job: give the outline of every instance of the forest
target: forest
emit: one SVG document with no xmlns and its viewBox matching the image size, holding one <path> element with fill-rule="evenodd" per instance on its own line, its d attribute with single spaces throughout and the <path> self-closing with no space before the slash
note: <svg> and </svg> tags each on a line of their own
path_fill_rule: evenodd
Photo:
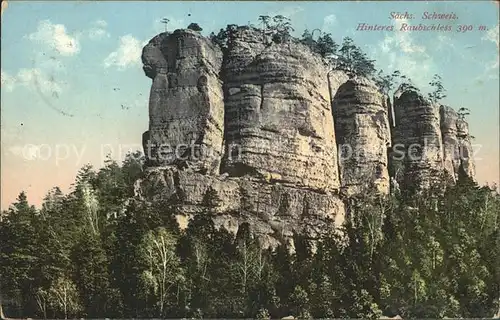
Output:
<svg viewBox="0 0 500 320">
<path fill-rule="evenodd" d="M 400 191 L 384 197 L 373 194 L 350 202 L 346 222 L 340 231 L 332 229 L 327 236 L 314 242 L 296 234 L 294 251 L 281 245 L 273 250 L 263 249 L 244 223 L 235 235 L 214 226 L 209 205 L 205 213 L 194 218 L 184 230 L 180 228 L 175 218 L 179 212 L 176 203 L 145 203 L 133 198 L 133 182 L 142 175 L 144 161 L 138 153 L 129 155 L 121 165 L 111 160 L 97 171 L 88 165 L 81 169 L 70 193 L 64 195 L 58 187 L 50 190 L 40 210 L 29 204 L 24 191 L 3 215 L 0 224 L 0 279 L 4 315 L 8 317 L 54 318 L 83 317 L 88 318 L 157 317 L 180 318 L 274 318 L 292 315 L 298 318 L 375 318 L 398 315 L 407 318 L 490 317 L 499 309 L 500 287 L 500 195 L 491 187 L 481 187 L 464 175 L 455 185 L 446 185 L 445 180 L 417 198 Z"/>
<path fill-rule="evenodd" d="M 206 201 L 206 211 L 190 220 L 186 228 L 181 228 L 175 216 L 183 214 L 177 201 L 142 201 L 134 196 L 134 183 L 144 175 L 145 159 L 140 152 L 128 154 L 122 164 L 109 158 L 101 169 L 86 165 L 80 169 L 68 194 L 55 187 L 48 192 L 40 208 L 30 205 L 26 192 L 21 192 L 15 202 L 0 215 L 0 311 L 7 318 L 250 318 L 266 319 L 293 316 L 301 319 L 324 318 L 377 318 L 398 315 L 404 318 L 487 317 L 500 313 L 500 197 L 497 187 L 481 186 L 462 173 L 454 184 L 437 172 L 437 183 L 417 196 L 407 190 L 397 190 L 386 196 L 368 193 L 347 202 L 347 214 L 344 226 L 326 231 L 327 236 L 313 240 L 299 234 L 294 235 L 294 247 L 263 248 L 247 224 L 240 225 L 236 235 L 214 226 L 210 204 L 217 201 L 217 194 L 208 194 Z M 348 37 L 339 45 L 326 33 L 306 30 L 299 40 L 330 62 L 333 68 L 372 78 L 383 93 L 390 94 L 397 84 L 414 87 L 398 70 L 389 75 L 375 69 L 373 61 Z M 273 42 L 285 41 L 293 29 L 287 18 L 261 16 L 259 20 L 264 34 L 268 32 Z M 428 98 L 437 103 L 447 95 L 440 78 L 436 74 L 429 84 L 434 90 Z M 210 38 L 224 49 L 235 26 L 231 25 L 215 34 Z M 460 115 L 465 116 L 468 110 L 462 107 Z M 192 29 L 202 30 L 197 24 L 191 24 Z"/>
</svg>

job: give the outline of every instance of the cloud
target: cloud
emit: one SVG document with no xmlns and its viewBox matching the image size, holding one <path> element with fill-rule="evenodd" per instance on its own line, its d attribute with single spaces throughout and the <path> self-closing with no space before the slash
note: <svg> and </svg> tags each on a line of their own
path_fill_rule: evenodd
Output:
<svg viewBox="0 0 500 320">
<path fill-rule="evenodd" d="M 441 34 L 440 33 L 437 37 L 437 48 L 441 49 L 450 48 L 454 50 L 456 50 L 456 47 L 453 41 L 449 36 Z"/>
<path fill-rule="evenodd" d="M 408 22 L 404 19 L 394 21 L 396 31 L 387 34 L 372 51 L 372 53 L 376 60 L 378 65 L 383 67 L 384 71 L 391 72 L 398 69 L 402 74 L 412 79 L 415 84 L 421 88 L 428 88 L 428 78 L 434 68 L 434 61 L 428 53 L 425 46 L 418 45 L 414 40 L 411 33 L 398 31 L 403 23 Z"/>
<path fill-rule="evenodd" d="M 490 41 L 496 45 L 497 49 L 495 51 L 493 59 L 490 61 L 485 63 L 484 69 L 482 73 L 476 77 L 476 81 L 493 80 L 499 79 L 498 70 L 500 64 L 499 61 L 499 56 L 498 52 L 499 44 L 499 24 L 493 28 L 487 31 L 485 35 L 480 40 L 486 41 Z"/>
<path fill-rule="evenodd" d="M 305 9 L 299 6 L 288 6 L 283 8 L 278 11 L 267 14 L 271 17 L 278 15 L 282 15 L 283 16 L 291 19 L 292 17 L 301 12 Z"/>
<path fill-rule="evenodd" d="M 497 25 L 497 26 L 487 31 L 485 35 L 481 38 L 483 39 L 481 40 L 490 41 L 496 44 L 497 48 L 499 47 L 499 25 Z"/>
<path fill-rule="evenodd" d="M 71 35 L 67 33 L 64 25 L 60 24 L 54 24 L 50 22 L 50 20 L 39 21 L 39 23 L 37 31 L 27 36 L 31 41 L 37 42 L 41 43 L 54 50 L 60 54 L 66 56 L 71 56 L 79 53 L 80 49 L 80 45 L 77 37 Z"/>
<path fill-rule="evenodd" d="M 43 70 L 46 72 L 55 73 L 61 73 L 66 71 L 66 67 L 62 60 L 57 57 L 53 55 L 43 55 L 43 53 L 38 53 L 36 54 L 35 55 L 35 59 L 32 66 Z"/>
<path fill-rule="evenodd" d="M 497 55 L 497 58 L 490 63 L 489 69 L 491 70 L 499 68 L 499 58 Z"/>
<path fill-rule="evenodd" d="M 447 56 L 451 59 L 453 56 L 457 56 L 466 61 L 471 63 L 475 63 L 473 55 L 470 54 L 470 46 L 466 46 L 459 49 L 455 43 L 453 38 L 447 35 L 439 34 L 437 37 L 436 45 L 433 48 L 435 52 L 439 52 L 440 56 L 443 57 Z"/>
<path fill-rule="evenodd" d="M 106 25 L 108 25 L 106 21 L 101 19 L 102 20 L 96 20 L 94 23 L 95 26 L 104 28 L 108 26 Z"/>
<path fill-rule="evenodd" d="M 138 99 L 130 100 L 131 101 L 121 103 L 121 109 L 124 110 L 135 109 L 140 108 L 142 109 L 148 106 L 148 98 L 136 98 Z"/>
<path fill-rule="evenodd" d="M 335 14 L 330 14 L 323 19 L 323 23 L 322 30 L 325 32 L 332 29 L 336 23 L 337 22 L 337 18 Z"/>
<path fill-rule="evenodd" d="M 43 94 L 50 94 L 54 96 L 58 96 L 62 91 L 61 84 L 56 81 L 53 76 L 48 76 L 43 73 L 40 69 L 36 68 L 29 69 L 20 69 L 17 75 L 17 82 L 21 85 L 40 90 Z"/>
<path fill-rule="evenodd" d="M 484 67 L 483 72 L 476 77 L 475 80 L 477 82 L 481 81 L 482 82 L 486 80 L 495 80 L 499 79 L 498 70 L 500 64 L 498 55 L 491 61 L 486 63 Z"/>
<path fill-rule="evenodd" d="M 382 42 L 380 46 L 384 52 L 389 52 L 394 49 L 396 49 L 404 53 L 410 53 L 408 54 L 416 53 L 420 53 L 426 55 L 425 51 L 426 51 L 425 47 L 416 45 L 413 40 L 410 33 L 407 32 L 395 31 L 393 36 L 387 35 Z M 395 30 L 399 30 L 400 30 L 402 23 L 408 23 L 408 20 L 404 19 L 400 19 L 395 21 Z"/>
<path fill-rule="evenodd" d="M 95 28 L 89 30 L 89 38 L 93 40 L 96 40 L 104 38 L 109 38 L 110 36 L 109 32 L 108 34 L 104 29 L 95 29 Z"/>
<path fill-rule="evenodd" d="M 53 76 L 47 76 L 42 70 L 37 68 L 25 69 L 24 68 L 19 70 L 15 76 L 11 76 L 2 70 L 1 73 L 1 78 L 2 86 L 9 92 L 19 87 L 24 87 L 57 97 L 63 92 L 62 84 L 56 81 Z"/>
<path fill-rule="evenodd" d="M 134 100 L 133 105 L 135 107 L 143 108 L 144 107 L 148 106 L 149 100 L 148 98 L 141 98 L 143 99 L 138 99 Z"/>
<path fill-rule="evenodd" d="M 110 36 L 106 29 L 107 27 L 107 22 L 103 20 L 97 20 L 92 23 L 92 27 L 87 31 L 88 37 L 93 40 L 97 40 L 105 38 L 109 38 Z"/>
<path fill-rule="evenodd" d="M 128 34 L 120 38 L 119 46 L 115 51 L 110 53 L 104 60 L 104 67 L 107 68 L 114 66 L 118 67 L 118 69 L 123 70 L 127 68 L 135 65 L 139 65 L 141 61 L 142 48 L 146 43 L 139 40 Z"/>
<path fill-rule="evenodd" d="M 2 70 L 1 71 L 1 87 L 8 92 L 9 92 L 13 91 L 16 85 L 16 81 L 15 77 L 12 76 Z"/>
</svg>

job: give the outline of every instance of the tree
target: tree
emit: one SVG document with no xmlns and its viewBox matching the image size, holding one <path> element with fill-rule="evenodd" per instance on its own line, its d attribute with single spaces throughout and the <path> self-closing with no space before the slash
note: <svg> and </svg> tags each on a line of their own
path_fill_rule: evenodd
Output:
<svg viewBox="0 0 500 320">
<path fill-rule="evenodd" d="M 277 15 L 272 18 L 273 23 L 270 28 L 273 33 L 273 37 L 272 38 L 274 42 L 279 43 L 284 43 L 290 41 L 291 34 L 294 30 L 291 24 L 290 19 L 282 15 Z"/>
<path fill-rule="evenodd" d="M 323 33 L 322 35 L 320 29 L 316 29 L 311 32 L 306 29 L 302 35 L 302 38 L 298 41 L 309 47 L 313 52 L 317 53 L 324 58 L 336 58 L 335 54 L 337 53 L 338 46 L 329 33 Z M 320 35 L 316 41 L 313 37 L 315 31 L 319 31 Z"/>
<path fill-rule="evenodd" d="M 187 28 L 194 31 L 201 32 L 203 29 L 196 23 L 190 23 Z"/>
<path fill-rule="evenodd" d="M 175 252 L 176 242 L 175 238 L 164 227 L 160 227 L 155 230 L 149 231 L 144 237 L 141 247 L 144 257 L 149 268 L 143 272 L 142 279 L 151 290 L 158 301 L 159 307 L 159 316 L 164 316 L 166 302 L 169 296 L 171 288 L 181 279 L 182 271 L 180 267 L 180 262 Z"/>
<path fill-rule="evenodd" d="M 40 245 L 37 240 L 37 212 L 35 208 L 28 203 L 27 197 L 25 192 L 21 192 L 17 198 L 16 202 L 6 211 L 5 217 L 0 224 L 0 287 L 3 295 L 8 294 L 16 303 L 18 307 L 18 316 L 22 316 L 33 312 L 30 303 L 33 292 L 32 284 L 34 280 L 34 267 L 37 263 L 39 259 L 37 253 Z"/>
<path fill-rule="evenodd" d="M 392 74 L 388 75 L 384 74 L 383 70 L 379 70 L 379 71 L 376 77 L 375 76 L 375 81 L 381 92 L 385 94 L 390 94 L 395 86 L 397 81 L 400 80 L 401 74 L 399 70 L 395 70 Z"/>
<path fill-rule="evenodd" d="M 350 71 L 354 71 L 354 53 L 356 49 L 356 47 L 353 40 L 349 37 L 345 37 L 339 50 L 339 61 L 338 68 L 343 70 Z"/>
<path fill-rule="evenodd" d="M 260 320 L 269 319 L 270 319 L 269 311 L 267 309 L 263 308 L 262 308 L 260 309 L 259 309 L 257 314 L 256 314 L 255 318 Z"/>
<path fill-rule="evenodd" d="M 72 259 L 74 271 L 74 282 L 81 298 L 81 303 L 82 311 L 86 317 L 95 318 L 113 312 L 119 304 L 110 286 L 109 263 L 108 258 L 99 237 L 92 234 L 82 234 L 79 239 L 75 244 L 72 251 Z"/>
<path fill-rule="evenodd" d="M 349 37 L 345 37 L 339 50 L 338 48 L 339 57 L 335 58 L 335 62 L 336 68 L 342 70 L 358 75 L 367 77 L 372 75 L 375 71 L 374 60 L 369 60 L 367 56 L 360 48 L 355 45 L 353 40 Z"/>
<path fill-rule="evenodd" d="M 457 113 L 460 120 L 466 120 L 466 118 L 469 114 L 470 116 L 470 109 L 464 107 L 460 107 Z"/>
<path fill-rule="evenodd" d="M 99 232 L 99 226 L 100 222 L 99 211 L 99 201 L 96 194 L 89 182 L 83 182 L 79 187 L 80 194 L 79 194 L 84 211 L 86 215 L 87 221 L 91 232 L 96 236 Z"/>
<path fill-rule="evenodd" d="M 266 43 L 267 43 L 267 33 L 270 28 L 271 17 L 266 15 L 260 15 L 258 19 L 261 22 L 262 26 L 262 32 L 263 42 Z"/>
<path fill-rule="evenodd" d="M 228 35 L 228 31 L 224 29 L 220 29 L 220 30 L 216 35 L 213 31 L 208 38 L 212 39 L 210 40 L 220 47 L 223 51 L 224 52 L 226 52 L 227 48 Z"/>
<path fill-rule="evenodd" d="M 151 282 L 144 282 L 144 274 L 150 269 L 150 265 L 144 250 L 146 234 L 159 226 L 163 227 L 163 219 L 160 218 L 158 210 L 152 210 L 151 204 L 146 204 L 136 201 L 132 201 L 127 208 L 123 216 L 118 217 L 118 221 L 116 229 L 114 233 L 114 237 L 110 237 L 108 241 L 112 241 L 111 250 L 112 255 L 110 267 L 111 283 L 114 288 L 118 289 L 121 294 L 123 303 L 123 314 L 136 317 L 157 316 L 158 312 L 158 307 L 151 304 Z"/>
<path fill-rule="evenodd" d="M 293 291 L 289 298 L 289 304 L 291 313 L 300 319 L 311 319 L 308 308 L 309 300 L 307 292 L 300 286 L 296 286 Z"/>
<path fill-rule="evenodd" d="M 314 50 L 316 43 L 316 42 L 313 38 L 313 36 L 311 32 L 307 29 L 305 29 L 301 37 L 300 42 L 305 45 L 306 45 L 312 50 Z"/>
<path fill-rule="evenodd" d="M 42 312 L 44 320 L 45 319 L 47 319 L 47 309 L 50 302 L 49 298 L 50 298 L 49 292 L 43 289 L 39 288 L 36 292 L 35 295 L 35 299 L 40 312 Z M 2 317 L 3 319 L 3 314 Z"/>
<path fill-rule="evenodd" d="M 271 17 L 266 15 L 260 15 L 258 19 L 262 24 L 262 28 L 264 31 L 269 28 L 271 20 Z"/>
<path fill-rule="evenodd" d="M 160 22 L 165 25 L 165 32 L 169 31 L 168 30 L 167 27 L 170 20 L 167 18 L 162 18 Z"/>
<path fill-rule="evenodd" d="M 441 76 L 437 74 L 435 74 L 429 84 L 433 89 L 433 91 L 428 94 L 430 100 L 435 103 L 439 102 L 441 100 L 447 96 L 446 94 L 446 90 L 443 85 L 442 82 Z"/>
<path fill-rule="evenodd" d="M 356 50 L 354 51 L 352 56 L 354 60 L 354 70 L 356 74 L 367 77 L 373 75 L 376 69 L 375 70 L 374 64 L 374 60 L 369 59 L 366 54 L 367 53 L 362 52 L 360 48 L 356 46 Z"/>
<path fill-rule="evenodd" d="M 319 37 L 317 41 L 317 47 L 316 52 L 320 54 L 321 56 L 325 58 L 333 56 L 337 55 L 336 54 L 338 49 L 338 45 L 333 39 L 330 33 L 325 33 Z"/>
<path fill-rule="evenodd" d="M 237 289 L 243 303 L 244 313 L 247 316 L 253 316 L 262 309 L 268 310 L 273 307 L 267 303 L 271 300 L 272 292 L 272 286 L 274 281 L 269 259 L 269 255 L 262 248 L 256 237 L 252 234 L 248 223 L 243 223 L 239 228 L 235 239 L 236 245 L 236 253 L 233 264 L 234 280 L 238 287 Z"/>
<path fill-rule="evenodd" d="M 49 292 L 52 304 L 57 310 L 63 313 L 64 319 L 68 319 L 68 315 L 73 315 L 81 310 L 81 305 L 79 299 L 78 293 L 75 285 L 70 278 L 64 276 L 57 279 L 50 289 Z"/>
<path fill-rule="evenodd" d="M 402 92 L 410 90 L 411 91 L 420 92 L 420 91 L 413 83 L 411 79 L 403 75 L 402 77 L 401 75 L 401 81 L 399 86 L 397 90 Z"/>
</svg>

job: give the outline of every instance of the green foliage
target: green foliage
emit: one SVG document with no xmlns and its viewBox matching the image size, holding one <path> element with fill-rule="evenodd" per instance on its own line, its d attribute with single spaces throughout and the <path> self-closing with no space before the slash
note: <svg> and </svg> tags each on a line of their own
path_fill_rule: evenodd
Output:
<svg viewBox="0 0 500 320">
<path fill-rule="evenodd" d="M 303 44 L 308 46 L 313 52 L 317 53 L 324 58 L 330 58 L 336 54 L 338 49 L 338 45 L 332 38 L 331 34 L 327 33 L 320 34 L 317 40 L 314 40 L 313 36 L 315 31 L 320 31 L 318 28 L 310 32 L 306 29 L 302 35 L 302 37 L 299 41 Z"/>
<path fill-rule="evenodd" d="M 183 271 L 180 265 L 180 261 L 176 253 L 176 240 L 173 234 L 163 227 L 159 227 L 146 233 L 143 238 L 138 248 L 141 259 L 148 265 L 147 269 L 143 271 L 140 277 L 143 283 L 143 287 L 147 289 L 156 302 L 159 317 L 165 316 L 166 306 L 173 293 L 172 288 L 179 287 L 184 278 Z"/>
<path fill-rule="evenodd" d="M 405 78 L 405 77 L 401 75 L 400 71 L 396 70 L 392 74 L 388 75 L 384 74 L 383 70 L 379 70 L 379 71 L 376 77 L 375 76 L 375 81 L 381 92 L 385 94 L 389 94 L 393 89 L 397 81 L 401 79 L 401 77 Z"/>
<path fill-rule="evenodd" d="M 328 57 L 332 56 L 336 54 L 338 49 L 338 44 L 334 41 L 330 33 L 325 33 L 320 36 L 317 41 L 316 49 L 319 54 L 324 57 Z"/>
<path fill-rule="evenodd" d="M 428 94 L 429 98 L 431 101 L 436 103 L 438 102 L 447 96 L 446 94 L 446 90 L 443 85 L 442 82 L 441 76 L 437 74 L 435 74 L 429 84 L 433 89 L 433 91 Z"/>
<path fill-rule="evenodd" d="M 224 29 L 220 29 L 220 31 L 216 34 L 213 32 L 211 33 L 209 37 L 211 41 L 217 45 L 224 51 L 228 50 L 227 49 L 228 31 Z"/>
<path fill-rule="evenodd" d="M 418 92 L 421 91 L 413 84 L 412 80 L 398 70 L 394 70 L 392 74 L 385 74 L 383 70 L 379 70 L 379 71 L 373 78 L 379 89 L 381 93 L 389 95 L 394 92 L 394 88 L 395 89 L 402 91 L 410 90 Z"/>
<path fill-rule="evenodd" d="M 335 69 L 339 69 L 354 74 L 367 77 L 372 75 L 376 72 L 374 65 L 375 61 L 368 58 L 366 53 L 363 52 L 360 47 L 355 45 L 353 39 L 349 37 L 344 37 L 342 44 L 338 50 L 338 58 L 333 59 L 332 63 Z"/>
<path fill-rule="evenodd" d="M 74 279 L 78 293 L 81 298 L 82 310 L 86 317 L 96 318 L 103 314 L 107 314 L 110 312 L 109 307 L 108 300 L 112 301 L 111 296 L 110 280 L 108 267 L 109 263 L 107 255 L 99 238 L 95 236 L 87 234 L 88 235 L 82 235 L 72 250 L 71 262 L 72 260 Z"/>
<path fill-rule="evenodd" d="M 284 43 L 289 41 L 291 37 L 291 34 L 294 30 L 291 24 L 290 19 L 281 15 L 277 15 L 272 18 L 272 24 L 269 25 L 269 28 L 272 33 L 272 38 L 274 42 L 279 43 Z"/>
<path fill-rule="evenodd" d="M 310 319 L 310 315 L 308 309 L 309 300 L 307 292 L 302 288 L 300 286 L 296 286 L 291 294 L 289 298 L 289 304 L 291 308 L 291 313 L 298 318 L 303 319 Z"/>
<path fill-rule="evenodd" d="M 256 314 L 255 318 L 261 320 L 266 319 L 270 319 L 270 317 L 269 313 L 267 309 L 262 308 L 260 309 L 259 309 L 257 314 Z"/>
<path fill-rule="evenodd" d="M 465 120 L 468 115 L 470 115 L 470 109 L 464 107 L 460 107 L 458 111 L 458 118 L 461 120 Z"/>
<path fill-rule="evenodd" d="M 454 186 L 439 184 L 415 197 L 403 192 L 386 198 L 367 193 L 347 204 L 348 216 L 341 232 L 334 230 L 314 244 L 299 234 L 293 235 L 294 253 L 282 244 L 273 250 L 264 250 L 248 224 L 241 224 L 236 235 L 214 225 L 215 209 L 220 200 L 215 190 L 209 188 L 205 195 L 206 212 L 192 218 L 186 230 L 179 230 L 175 217 L 179 209 L 178 204 L 162 200 L 147 202 L 130 199 L 133 181 L 142 174 L 141 161 L 128 158 L 121 166 L 110 160 L 100 171 L 85 165 L 78 175 L 72 192 L 66 196 L 56 187 L 48 193 L 40 211 L 30 206 L 24 192 L 4 215 L 0 227 L 1 286 L 3 295 L 10 298 L 3 311 L 9 316 L 56 318 L 71 317 L 108 317 L 243 318 L 257 317 L 263 319 L 292 315 L 297 318 L 378 318 L 383 314 L 414 318 L 467 317 L 487 317 L 498 311 L 500 285 L 500 196 L 490 188 L 478 186 L 464 174 Z M 93 218 L 98 221 L 94 229 L 90 223 Z M 88 206 L 93 198 L 97 207 Z"/>
<path fill-rule="evenodd" d="M 63 276 L 59 278 L 53 283 L 48 292 L 49 300 L 55 311 L 62 315 L 66 320 L 70 316 L 77 314 L 77 312 L 81 311 L 80 298 L 75 285 L 73 281 L 68 277 Z"/>
<path fill-rule="evenodd" d="M 325 33 L 318 29 L 311 31 L 306 29 L 298 40 L 291 35 L 295 31 L 293 27 L 290 19 L 282 15 L 270 16 L 262 15 L 258 17 L 258 23 L 259 29 L 250 24 L 246 26 L 228 25 L 225 29 L 221 29 L 217 34 L 213 32 L 208 37 L 226 53 L 234 34 L 238 28 L 251 28 L 262 31 L 262 42 L 267 45 L 274 43 L 281 44 L 293 42 L 299 42 L 309 47 L 313 53 L 314 52 L 326 59 L 332 69 L 347 71 L 351 75 L 356 75 L 373 78 L 375 75 L 376 70 L 374 65 L 375 61 L 368 58 L 367 54 L 348 37 L 344 38 L 341 46 L 339 46 L 330 33 Z M 389 79 L 384 78 L 377 79 L 384 84 L 384 90 Z"/>
<path fill-rule="evenodd" d="M 190 23 L 187 28 L 188 29 L 195 31 L 200 32 L 203 30 L 197 23 Z"/>
</svg>

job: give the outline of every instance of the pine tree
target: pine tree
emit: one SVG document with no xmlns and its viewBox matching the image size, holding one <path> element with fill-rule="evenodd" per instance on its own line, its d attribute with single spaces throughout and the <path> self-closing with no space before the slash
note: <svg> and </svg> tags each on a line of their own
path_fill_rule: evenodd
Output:
<svg viewBox="0 0 500 320">
<path fill-rule="evenodd" d="M 7 294 L 15 300 L 18 308 L 15 315 L 21 317 L 33 314 L 36 308 L 32 299 L 32 287 L 31 285 L 34 280 L 33 266 L 37 264 L 38 260 L 37 250 L 40 244 L 37 241 L 36 225 L 37 213 L 36 209 L 28 203 L 26 193 L 21 192 L 17 198 L 15 203 L 8 209 L 0 225 L 0 262 L 0 276 L 0 286 L 4 297 Z M 7 315 L 12 316 L 10 312 L 4 311 Z"/>
<path fill-rule="evenodd" d="M 446 90 L 443 85 L 442 82 L 441 76 L 437 74 L 435 74 L 429 84 L 434 90 L 428 94 L 430 100 L 436 103 L 438 102 L 447 96 L 446 94 Z"/>
</svg>

